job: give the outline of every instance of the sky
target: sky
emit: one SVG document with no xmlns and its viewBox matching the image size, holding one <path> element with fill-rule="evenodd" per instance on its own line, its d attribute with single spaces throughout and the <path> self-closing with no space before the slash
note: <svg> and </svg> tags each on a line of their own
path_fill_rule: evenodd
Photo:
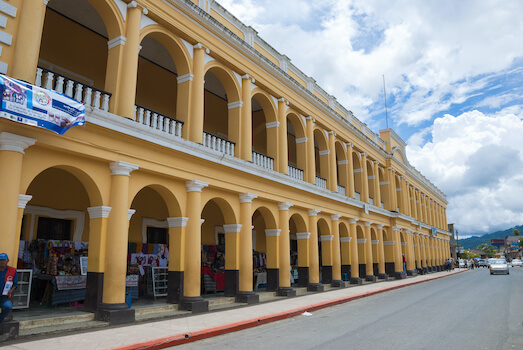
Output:
<svg viewBox="0 0 523 350">
<path fill-rule="evenodd" d="M 427 0 L 423 1 L 391 0 L 217 0 L 220 4 L 245 24 L 253 27 L 261 37 L 279 52 L 290 58 L 292 63 L 330 94 L 375 132 L 390 126 L 407 142 L 407 156 L 410 163 L 447 195 L 447 217 L 449 223 L 454 223 L 461 236 L 480 235 L 523 224 L 523 0 Z M 385 116 L 384 79 L 386 90 L 388 124 Z"/>
</svg>

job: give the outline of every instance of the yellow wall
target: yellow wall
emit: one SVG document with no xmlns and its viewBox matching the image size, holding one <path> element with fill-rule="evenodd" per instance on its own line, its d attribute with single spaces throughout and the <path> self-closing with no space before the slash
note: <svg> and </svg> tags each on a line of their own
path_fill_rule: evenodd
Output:
<svg viewBox="0 0 523 350">
<path fill-rule="evenodd" d="M 74 72 L 82 76 L 93 80 L 93 85 L 99 89 L 103 89 L 105 84 L 105 75 L 107 60 L 107 54 L 108 48 L 106 39 L 80 25 L 73 22 L 51 10 L 47 10 L 44 25 L 43 35 L 40 53 L 40 58 L 61 67 Z M 59 71 L 65 75 L 69 75 L 65 72 Z M 82 80 L 75 77 L 71 77 L 77 80 Z"/>
<path fill-rule="evenodd" d="M 177 84 L 176 75 L 156 65 L 145 59 L 140 57 L 138 63 L 138 77 L 136 103 L 143 106 L 170 117 L 176 118 L 176 108 Z"/>
<path fill-rule="evenodd" d="M 322 94 L 315 90 L 314 91 L 314 95 L 324 102 L 324 103 L 328 105 L 329 104 L 328 99 L 323 96 Z"/>
<path fill-rule="evenodd" d="M 294 73 L 289 69 L 286 70 L 287 74 L 288 74 L 300 84 L 304 87 L 307 87 L 307 85 L 305 81 L 297 75 Z"/>
<path fill-rule="evenodd" d="M 277 66 L 279 67 L 280 65 L 279 60 L 269 53 L 259 45 L 256 43 L 254 43 L 254 48 L 273 63 Z"/>
<path fill-rule="evenodd" d="M 211 133 L 218 136 L 228 135 L 228 110 L 227 101 L 205 90 L 204 113 L 205 113 L 204 126 L 204 131 Z"/>
<path fill-rule="evenodd" d="M 266 123 L 265 116 L 263 110 L 252 113 L 252 130 L 253 138 L 252 136 L 253 146 L 253 150 L 263 154 L 267 155 L 267 142 Z"/>
<path fill-rule="evenodd" d="M 205 206 L 202 213 L 202 218 L 205 220 L 202 226 L 202 232 L 201 245 L 216 245 L 215 232 L 215 226 L 224 226 L 224 220 L 220 207 L 213 201 L 209 201 Z"/>
</svg>

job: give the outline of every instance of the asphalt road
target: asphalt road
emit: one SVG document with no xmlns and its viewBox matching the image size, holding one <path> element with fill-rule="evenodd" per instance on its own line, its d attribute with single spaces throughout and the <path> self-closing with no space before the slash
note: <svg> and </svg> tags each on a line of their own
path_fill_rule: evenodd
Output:
<svg viewBox="0 0 523 350">
<path fill-rule="evenodd" d="M 392 291 L 314 312 L 311 316 L 301 316 L 176 347 L 177 350 L 196 349 L 330 349 L 457 349 L 464 350 L 523 349 L 523 268 L 510 268 L 510 275 L 490 275 L 488 269 L 483 268 Z"/>
</svg>

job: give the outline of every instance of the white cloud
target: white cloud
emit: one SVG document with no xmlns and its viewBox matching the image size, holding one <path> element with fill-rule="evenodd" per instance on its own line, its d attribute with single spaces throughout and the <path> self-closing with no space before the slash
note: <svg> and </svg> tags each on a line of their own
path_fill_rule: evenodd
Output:
<svg viewBox="0 0 523 350">
<path fill-rule="evenodd" d="M 508 69 L 516 58 L 523 58 L 523 45 L 518 44 L 523 36 L 523 1 L 451 0 L 433 0 L 414 2 L 406 0 L 391 1 L 383 0 L 357 0 L 312 2 L 303 0 L 278 1 L 274 0 L 221 0 L 223 5 L 247 24 L 253 26 L 268 43 L 290 58 L 295 65 L 318 82 L 325 90 L 337 97 L 339 102 L 352 111 L 363 121 L 368 122 L 377 109 L 382 109 L 382 73 L 386 76 L 388 89 L 398 102 L 391 112 L 396 124 L 418 125 L 432 119 L 435 113 L 447 110 L 454 103 L 460 103 L 475 95 L 482 86 L 468 78 Z M 492 100 L 485 103 L 497 103 Z"/>
<path fill-rule="evenodd" d="M 491 116 L 475 111 L 464 113 L 456 117 L 449 115 L 436 119 L 432 131 L 432 141 L 422 146 L 410 144 L 407 148 L 409 160 L 412 164 L 447 194 L 449 203 L 448 210 L 448 222 L 455 222 L 459 228 L 463 224 L 462 232 L 471 234 L 488 232 L 494 227 L 507 227 L 523 224 L 523 143 L 520 138 L 523 133 L 523 120 L 508 110 Z"/>
</svg>

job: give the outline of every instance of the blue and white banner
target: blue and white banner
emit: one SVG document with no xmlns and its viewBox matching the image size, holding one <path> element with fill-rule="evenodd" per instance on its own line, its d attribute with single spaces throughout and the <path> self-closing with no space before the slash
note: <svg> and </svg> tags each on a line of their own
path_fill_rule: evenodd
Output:
<svg viewBox="0 0 523 350">
<path fill-rule="evenodd" d="M 67 130 L 73 126 L 81 126 L 85 124 L 85 105 L 65 95 L 49 90 L 25 83 L 21 81 L 0 75 L 1 102 L 0 111 L 0 116 L 15 121 L 25 124 L 44 128 L 63 135 Z"/>
</svg>

